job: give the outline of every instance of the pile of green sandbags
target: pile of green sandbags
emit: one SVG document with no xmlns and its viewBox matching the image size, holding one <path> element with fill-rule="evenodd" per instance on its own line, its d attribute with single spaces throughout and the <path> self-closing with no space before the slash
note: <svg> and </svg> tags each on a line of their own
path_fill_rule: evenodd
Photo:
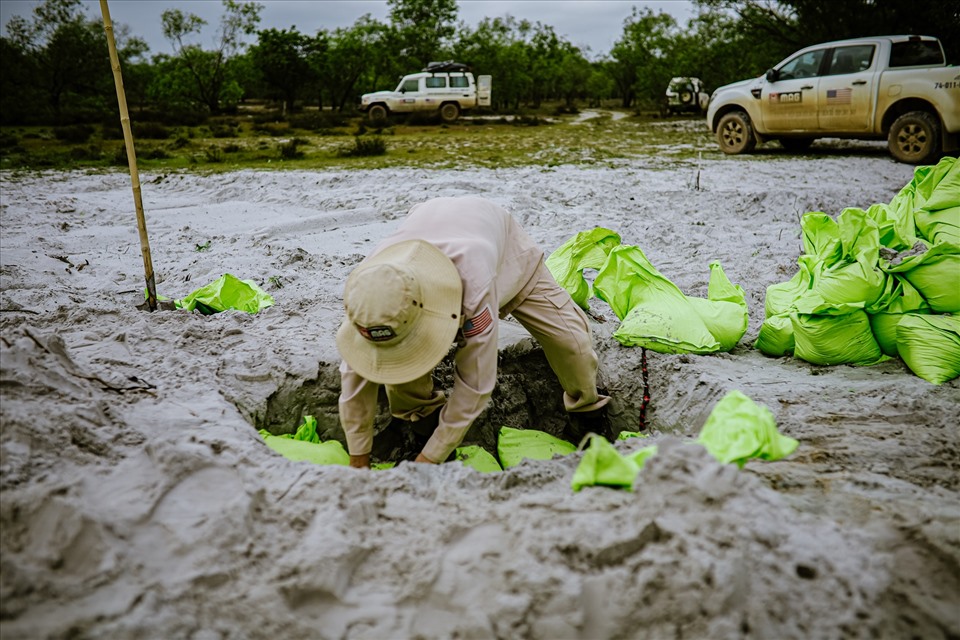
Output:
<svg viewBox="0 0 960 640">
<path fill-rule="evenodd" d="M 847 208 L 835 220 L 823 212 L 809 212 L 800 219 L 805 253 L 798 260 L 799 271 L 788 281 L 767 287 L 764 320 L 755 347 L 769 356 L 792 355 L 812 363 L 825 365 L 846 364 L 869 365 L 898 355 L 915 374 L 937 385 L 960 375 L 960 315 L 960 290 L 960 166 L 954 158 L 945 158 L 935 166 L 918 167 L 912 180 L 887 204 L 875 204 L 866 210 Z"/>
<path fill-rule="evenodd" d="M 711 263 L 707 299 L 686 296 L 651 264 L 638 246 L 621 245 L 620 235 L 611 230 L 599 227 L 589 231 L 580 232 L 568 240 L 547 258 L 546 265 L 560 285 L 567 290 L 582 309 L 589 309 L 588 301 L 594 295 L 608 303 L 621 322 L 613 336 L 625 346 L 639 346 L 663 353 L 687 353 L 704 354 L 731 350 L 745 333 L 748 321 L 748 313 L 743 290 L 729 281 L 718 262 Z M 599 270 L 592 286 L 586 282 L 582 271 L 589 268 Z"/>
</svg>

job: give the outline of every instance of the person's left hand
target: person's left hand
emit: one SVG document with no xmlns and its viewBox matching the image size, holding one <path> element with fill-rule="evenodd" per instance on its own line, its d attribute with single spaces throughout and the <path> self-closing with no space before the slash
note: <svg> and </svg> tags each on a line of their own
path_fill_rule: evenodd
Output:
<svg viewBox="0 0 960 640">
<path fill-rule="evenodd" d="M 416 456 L 415 462 L 420 463 L 437 464 L 423 455 L 421 452 L 417 457 Z"/>
</svg>

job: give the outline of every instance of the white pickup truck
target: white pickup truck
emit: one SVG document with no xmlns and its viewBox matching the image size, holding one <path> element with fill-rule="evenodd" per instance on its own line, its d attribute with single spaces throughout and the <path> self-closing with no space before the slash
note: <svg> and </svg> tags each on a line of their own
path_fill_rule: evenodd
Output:
<svg viewBox="0 0 960 640">
<path fill-rule="evenodd" d="M 719 87 L 710 98 L 706 123 L 716 135 L 721 151 L 730 154 L 750 152 L 759 143 L 776 139 L 787 150 L 804 150 L 817 138 L 828 137 L 864 139 L 887 139 L 890 152 L 898 161 L 916 164 L 932 163 L 940 154 L 960 148 L 960 68 L 946 65 L 941 43 L 934 37 L 905 35 L 861 38 L 819 44 L 802 49 L 768 70 L 764 76 Z"/>
<path fill-rule="evenodd" d="M 359 107 L 372 122 L 384 121 L 390 113 L 432 112 L 437 111 L 444 122 L 454 122 L 462 112 L 478 106 L 489 106 L 491 97 L 491 75 L 475 77 L 466 65 L 453 62 L 430 63 L 422 72 L 404 76 L 395 91 L 380 91 L 362 95 Z"/>
</svg>

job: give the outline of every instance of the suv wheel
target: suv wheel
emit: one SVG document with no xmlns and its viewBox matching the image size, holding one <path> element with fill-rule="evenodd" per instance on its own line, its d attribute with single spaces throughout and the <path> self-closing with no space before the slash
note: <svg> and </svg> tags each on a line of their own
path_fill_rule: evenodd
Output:
<svg viewBox="0 0 960 640">
<path fill-rule="evenodd" d="M 456 121 L 460 114 L 460 109 L 458 104 L 454 103 L 444 103 L 440 109 L 440 116 L 442 121 L 448 123 Z"/>
<path fill-rule="evenodd" d="M 387 120 L 388 112 L 385 106 L 381 104 L 375 104 L 370 107 L 367 113 L 370 122 L 381 123 Z"/>
<path fill-rule="evenodd" d="M 716 134 L 719 146 L 724 153 L 731 154 L 747 153 L 753 150 L 756 144 L 752 126 L 748 115 L 742 111 L 733 111 L 724 115 L 719 122 Z"/>
<path fill-rule="evenodd" d="M 932 163 L 936 158 L 939 152 L 940 142 L 940 125 L 938 119 L 931 114 L 923 111 L 913 111 L 905 114 L 896 119 L 889 132 L 888 139 L 888 149 L 895 159 L 901 162 L 913 164 L 923 164 Z"/>
</svg>

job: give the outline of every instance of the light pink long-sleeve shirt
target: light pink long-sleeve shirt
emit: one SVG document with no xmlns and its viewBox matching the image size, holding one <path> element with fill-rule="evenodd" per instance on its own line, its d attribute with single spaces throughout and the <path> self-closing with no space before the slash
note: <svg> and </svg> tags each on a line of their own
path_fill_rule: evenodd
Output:
<svg viewBox="0 0 960 640">
<path fill-rule="evenodd" d="M 413 239 L 425 240 L 435 246 L 451 260 L 459 271 L 463 287 L 461 340 L 455 355 L 454 387 L 440 415 L 439 425 L 422 453 L 432 461 L 441 462 L 461 443 L 472 423 L 489 403 L 496 382 L 498 351 L 498 321 L 507 315 L 523 300 L 535 283 L 535 277 L 544 254 L 509 213 L 494 203 L 478 197 L 470 197 L 438 198 L 414 206 L 399 228 L 375 248 L 374 254 L 392 244 Z M 371 451 L 378 385 L 361 377 L 344 362 L 340 365 L 342 388 L 339 405 L 341 423 L 345 433 L 350 455 L 364 455 Z"/>
</svg>

